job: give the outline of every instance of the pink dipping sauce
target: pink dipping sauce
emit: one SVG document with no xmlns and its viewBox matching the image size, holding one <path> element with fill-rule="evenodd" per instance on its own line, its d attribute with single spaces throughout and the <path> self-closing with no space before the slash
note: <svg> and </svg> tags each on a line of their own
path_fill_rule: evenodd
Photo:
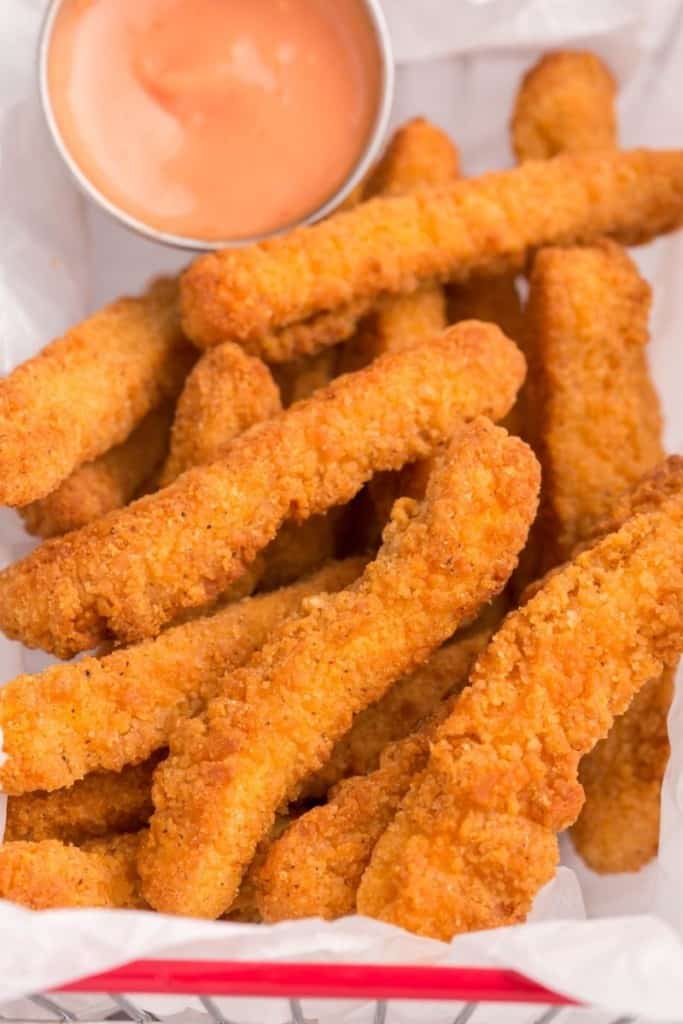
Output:
<svg viewBox="0 0 683 1024">
<path fill-rule="evenodd" d="M 209 241 L 235 239 L 273 231 L 314 212 L 339 189 L 357 163 L 371 134 L 380 101 L 381 67 L 373 27 L 361 0 L 65 0 L 55 19 L 48 55 L 48 83 L 51 105 L 63 143 L 84 175 L 106 199 L 136 220 L 170 234 Z"/>
</svg>

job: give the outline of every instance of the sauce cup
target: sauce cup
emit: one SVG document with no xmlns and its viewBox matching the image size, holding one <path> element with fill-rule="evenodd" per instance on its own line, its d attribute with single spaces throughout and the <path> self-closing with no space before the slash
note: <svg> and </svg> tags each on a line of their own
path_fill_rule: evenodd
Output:
<svg viewBox="0 0 683 1024">
<path fill-rule="evenodd" d="M 309 212 L 266 230 L 220 238 L 191 237 L 191 233 L 181 233 L 148 223 L 138 215 L 133 214 L 106 194 L 96 185 L 70 149 L 58 122 L 51 90 L 49 62 L 55 27 L 60 11 L 69 0 L 50 0 L 41 32 L 38 58 L 39 88 L 43 111 L 53 142 L 77 185 L 95 203 L 123 225 L 154 241 L 183 249 L 204 250 L 237 247 L 264 240 L 290 230 L 295 226 L 315 222 L 327 216 L 343 203 L 360 183 L 376 159 L 385 136 L 392 103 L 394 83 L 394 66 L 388 29 L 378 0 L 357 0 L 371 33 L 372 60 L 377 62 L 374 70 L 378 84 L 377 95 L 370 127 L 357 158 L 343 182 Z M 230 167 L 224 167 L 226 187 L 230 188 Z M 274 177 L 282 172 L 278 167 L 272 167 Z M 311 150 L 311 159 L 315 161 L 315 145 Z M 139 0 L 138 6 L 144 7 L 145 0 Z M 144 138 L 138 144 L 144 146 Z"/>
</svg>

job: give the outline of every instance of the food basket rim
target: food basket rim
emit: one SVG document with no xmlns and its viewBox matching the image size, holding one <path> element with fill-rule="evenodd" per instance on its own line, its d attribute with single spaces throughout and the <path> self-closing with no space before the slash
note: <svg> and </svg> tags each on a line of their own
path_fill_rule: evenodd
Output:
<svg viewBox="0 0 683 1024">
<path fill-rule="evenodd" d="M 456 1000 L 467 1002 L 539 1003 L 554 1006 L 581 1005 L 569 997 L 555 992 L 511 969 L 494 967 L 394 964 L 328 963 L 154 959 L 140 959 L 97 974 L 87 976 L 56 987 L 54 992 L 143 993 L 151 994 L 278 997 Z"/>
</svg>

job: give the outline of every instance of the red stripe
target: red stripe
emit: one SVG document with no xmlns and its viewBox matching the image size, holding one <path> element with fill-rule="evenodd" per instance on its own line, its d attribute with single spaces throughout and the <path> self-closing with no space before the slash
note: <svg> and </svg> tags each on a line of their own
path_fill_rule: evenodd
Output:
<svg viewBox="0 0 683 1024">
<path fill-rule="evenodd" d="M 493 968 L 476 968 L 384 965 L 322 964 L 163 960 L 141 960 L 60 986 L 60 992 L 134 992 L 192 995 L 333 998 L 440 999 L 470 1002 L 524 1002 L 557 1005 L 577 1005 L 573 1000 L 553 992 L 513 971 Z"/>
</svg>

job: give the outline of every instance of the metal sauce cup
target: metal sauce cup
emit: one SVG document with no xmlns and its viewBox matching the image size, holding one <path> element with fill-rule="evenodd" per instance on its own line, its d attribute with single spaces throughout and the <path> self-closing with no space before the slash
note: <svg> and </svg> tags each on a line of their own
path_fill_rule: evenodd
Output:
<svg viewBox="0 0 683 1024">
<path fill-rule="evenodd" d="M 385 137 L 391 110 L 394 90 L 394 66 L 390 35 L 379 0 L 362 0 L 375 36 L 377 56 L 381 71 L 380 92 L 375 120 L 364 149 L 349 176 L 331 197 L 306 216 L 263 234 L 235 239 L 208 240 L 172 234 L 153 227 L 139 220 L 117 206 L 97 189 L 75 161 L 66 145 L 59 129 L 52 105 L 48 81 L 48 62 L 52 33 L 57 14 L 64 0 L 50 0 L 40 33 L 38 60 L 39 89 L 42 108 L 52 139 L 61 157 L 81 191 L 121 224 L 153 241 L 179 248 L 202 251 L 246 246 L 286 232 L 299 225 L 313 223 L 331 214 L 349 195 L 361 181 L 376 160 Z"/>
</svg>

